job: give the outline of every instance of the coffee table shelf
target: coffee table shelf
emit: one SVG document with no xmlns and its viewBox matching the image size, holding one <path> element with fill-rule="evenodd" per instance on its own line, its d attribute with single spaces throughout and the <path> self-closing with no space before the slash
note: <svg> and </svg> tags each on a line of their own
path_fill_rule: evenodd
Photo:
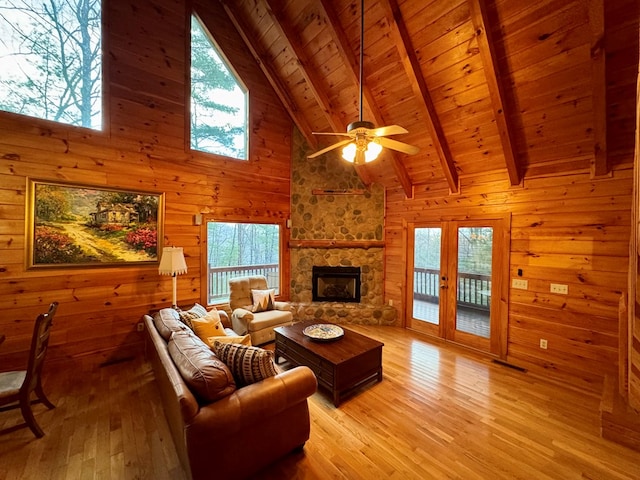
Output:
<svg viewBox="0 0 640 480">
<path fill-rule="evenodd" d="M 303 329 L 315 322 L 301 322 L 293 325 L 275 328 L 275 359 L 284 358 L 294 365 L 307 365 L 315 374 L 319 385 L 329 390 L 332 394 L 333 403 L 337 407 L 343 397 L 356 388 L 372 380 L 382 381 L 382 351 L 383 343 L 342 327 L 345 335 L 334 341 L 328 342 L 321 342 L 313 340 L 304 335 Z"/>
</svg>

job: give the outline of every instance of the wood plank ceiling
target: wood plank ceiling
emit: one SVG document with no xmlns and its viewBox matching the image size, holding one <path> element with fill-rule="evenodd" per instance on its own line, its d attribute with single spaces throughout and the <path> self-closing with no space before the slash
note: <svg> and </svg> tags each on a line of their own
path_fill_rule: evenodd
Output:
<svg viewBox="0 0 640 480">
<path fill-rule="evenodd" d="M 628 153 L 633 151 L 635 85 L 638 61 L 638 0 L 607 2 L 603 0 L 540 0 L 532 3 L 504 0 L 365 0 L 364 100 L 364 119 L 373 121 L 376 126 L 399 124 L 410 132 L 393 138 L 420 147 L 420 153 L 410 156 L 386 150 L 380 159 L 357 170 L 365 184 L 376 182 L 390 188 L 401 187 L 409 198 L 415 185 L 445 183 L 453 194 L 459 191 L 459 177 L 503 173 L 514 186 L 527 177 L 590 169 L 593 176 L 608 175 L 616 163 L 629 162 Z M 344 132 L 349 123 L 358 119 L 359 95 L 360 1 L 352 0 L 220 0 L 292 118 L 312 148 L 323 148 L 339 138 L 313 136 L 311 132 Z"/>
</svg>

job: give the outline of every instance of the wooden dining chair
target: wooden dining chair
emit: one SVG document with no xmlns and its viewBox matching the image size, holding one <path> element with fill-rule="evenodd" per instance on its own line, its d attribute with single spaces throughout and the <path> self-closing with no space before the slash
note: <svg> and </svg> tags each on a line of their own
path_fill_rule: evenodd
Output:
<svg viewBox="0 0 640 480">
<path fill-rule="evenodd" d="M 19 404 L 25 422 L 38 439 L 45 434 L 35 420 L 31 407 L 31 395 L 34 391 L 39 400 L 49 409 L 56 408 L 47 398 L 42 388 L 41 377 L 42 368 L 47 351 L 52 321 L 58 306 L 58 302 L 52 302 L 47 313 L 39 314 L 35 322 L 28 361 L 27 370 L 13 371 L 0 373 L 0 405 Z"/>
</svg>

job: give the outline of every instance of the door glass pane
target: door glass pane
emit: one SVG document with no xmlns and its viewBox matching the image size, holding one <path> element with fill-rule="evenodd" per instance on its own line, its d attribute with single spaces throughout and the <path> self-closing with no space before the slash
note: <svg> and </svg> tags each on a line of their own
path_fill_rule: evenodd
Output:
<svg viewBox="0 0 640 480">
<path fill-rule="evenodd" d="M 440 271 L 441 233 L 441 228 L 416 228 L 414 239 L 414 271 L 413 284 L 414 288 L 413 297 L 413 315 L 415 319 L 439 325 L 439 315 L 440 293 L 439 283 Z"/>
<path fill-rule="evenodd" d="M 458 257 L 456 330 L 488 338 L 490 337 L 491 275 L 493 229 L 489 227 L 467 227 L 458 229 Z"/>
</svg>

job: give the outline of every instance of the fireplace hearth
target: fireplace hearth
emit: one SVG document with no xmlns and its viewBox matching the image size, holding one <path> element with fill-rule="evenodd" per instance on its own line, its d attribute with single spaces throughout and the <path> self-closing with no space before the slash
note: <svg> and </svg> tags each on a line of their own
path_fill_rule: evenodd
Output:
<svg viewBox="0 0 640 480">
<path fill-rule="evenodd" d="M 360 267 L 341 267 L 319 266 L 312 266 L 312 300 L 320 302 L 350 302 L 359 303 L 361 295 L 361 271 Z"/>
</svg>

